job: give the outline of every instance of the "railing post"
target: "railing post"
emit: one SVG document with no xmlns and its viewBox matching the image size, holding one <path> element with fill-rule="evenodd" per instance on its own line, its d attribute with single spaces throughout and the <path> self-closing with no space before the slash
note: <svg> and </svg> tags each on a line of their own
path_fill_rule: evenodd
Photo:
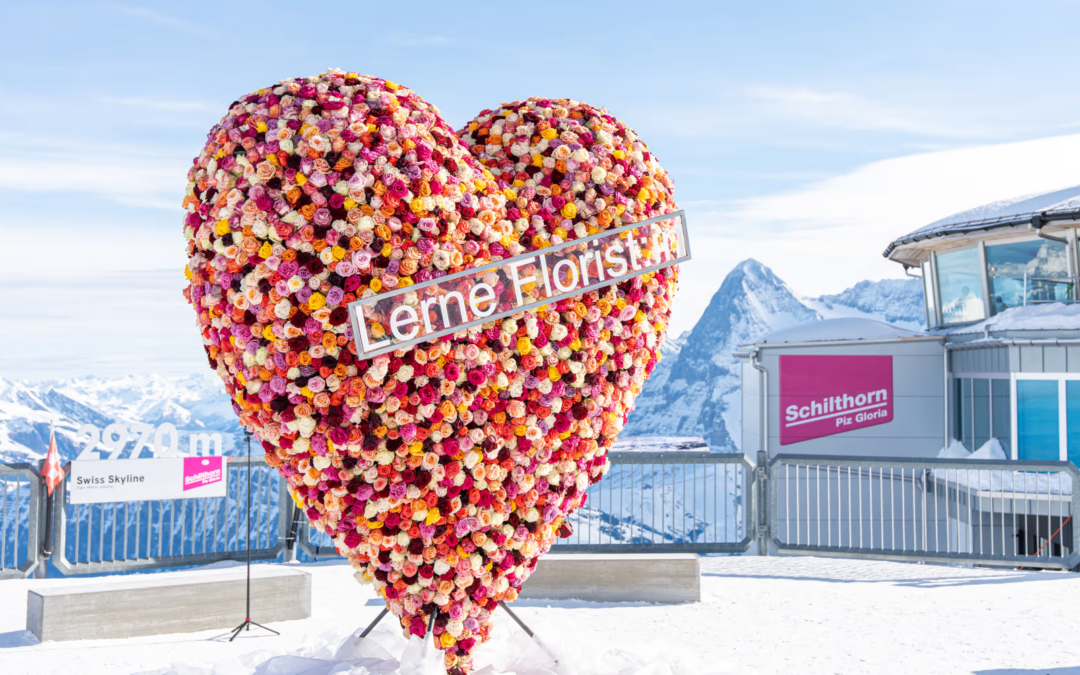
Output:
<svg viewBox="0 0 1080 675">
<path fill-rule="evenodd" d="M 1071 465 L 1069 473 L 1071 482 L 1071 510 L 1073 541 L 1073 555 L 1076 555 L 1080 550 L 1080 522 L 1077 521 L 1080 516 L 1080 472 L 1075 465 Z M 1073 567 L 1073 571 L 1080 571 L 1080 565 Z"/>
<path fill-rule="evenodd" d="M 37 491 L 36 497 L 45 503 L 45 509 L 38 509 L 42 516 L 39 527 L 39 541 L 35 543 L 39 548 L 40 554 L 39 563 L 33 574 L 34 579 L 43 579 L 47 578 L 49 562 L 51 558 L 53 544 L 54 496 L 49 494 L 46 482 L 42 480 Z"/>
<path fill-rule="evenodd" d="M 767 481 L 768 477 L 768 454 L 763 450 L 758 450 L 756 461 L 756 524 L 757 552 L 759 556 L 769 556 L 769 529 L 770 514 L 768 507 Z"/>
<path fill-rule="evenodd" d="M 284 556 L 284 562 L 296 562 L 297 558 L 297 543 L 299 520 L 301 513 L 293 501 L 289 499 L 284 510 L 285 512 L 280 516 L 287 519 L 288 526 Z"/>
</svg>

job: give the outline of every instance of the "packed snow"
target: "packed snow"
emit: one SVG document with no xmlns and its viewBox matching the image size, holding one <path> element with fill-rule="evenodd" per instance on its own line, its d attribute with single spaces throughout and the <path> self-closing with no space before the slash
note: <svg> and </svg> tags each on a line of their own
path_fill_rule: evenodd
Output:
<svg viewBox="0 0 1080 675">
<path fill-rule="evenodd" d="M 911 331 L 892 325 L 868 319 L 856 318 L 835 318 L 788 328 L 773 332 L 758 338 L 755 344 L 771 344 L 829 341 L 895 339 L 926 337 L 925 333 Z"/>
<path fill-rule="evenodd" d="M 1015 571 L 803 557 L 714 557 L 702 559 L 702 602 L 676 605 L 531 600 L 515 602 L 513 608 L 558 659 L 558 664 L 507 617 L 499 613 L 492 640 L 477 650 L 476 675 L 717 675 L 723 673 L 914 673 L 1000 675 L 1080 674 L 1080 645 L 1075 638 L 1080 575 L 1056 572 Z M 301 565 L 313 575 L 313 616 L 307 620 L 271 624 L 280 637 L 255 629 L 229 644 L 227 630 L 120 640 L 39 643 L 23 627 L 27 589 L 81 582 L 77 580 L 0 581 L 0 672 L 12 675 L 86 674 L 90 675 L 428 675 L 424 665 L 439 658 L 418 641 L 408 644 L 386 621 L 362 642 L 352 636 L 374 619 L 381 606 L 369 587 L 356 584 L 347 565 Z"/>
<path fill-rule="evenodd" d="M 917 237 L 925 237 L 971 223 L 1000 220 L 1004 221 L 1016 220 L 1039 213 L 1071 210 L 1080 207 L 1080 185 L 1044 193 L 1030 194 L 997 201 L 957 213 L 929 224 L 899 239 L 905 240 Z"/>
<path fill-rule="evenodd" d="M 1080 304 L 1049 303 L 1009 308 L 984 321 L 970 325 L 945 330 L 939 332 L 953 335 L 997 333 L 1010 331 L 1080 330 Z"/>
</svg>

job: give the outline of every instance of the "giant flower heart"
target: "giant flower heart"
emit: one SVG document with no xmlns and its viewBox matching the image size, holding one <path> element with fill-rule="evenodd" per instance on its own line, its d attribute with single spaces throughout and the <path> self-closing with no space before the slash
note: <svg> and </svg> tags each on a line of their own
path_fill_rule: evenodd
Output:
<svg viewBox="0 0 1080 675">
<path fill-rule="evenodd" d="M 395 82 L 333 70 L 312 78 L 287 80 L 234 101 L 189 171 L 184 232 L 188 241 L 187 298 L 196 311 L 209 363 L 223 379 L 242 423 L 252 429 L 313 526 L 333 536 L 337 547 L 374 585 L 407 632 L 424 636 L 428 617 L 435 611 L 434 636 L 451 674 L 469 672 L 473 647 L 488 638 L 496 601 L 511 600 L 558 536 L 570 533 L 567 518 L 607 469 L 606 455 L 659 355 L 677 279 L 675 266 L 370 359 L 359 359 L 346 305 L 355 300 L 675 211 L 671 182 L 645 144 L 605 110 L 570 100 L 532 98 L 483 113 L 455 134 L 433 106 Z"/>
</svg>

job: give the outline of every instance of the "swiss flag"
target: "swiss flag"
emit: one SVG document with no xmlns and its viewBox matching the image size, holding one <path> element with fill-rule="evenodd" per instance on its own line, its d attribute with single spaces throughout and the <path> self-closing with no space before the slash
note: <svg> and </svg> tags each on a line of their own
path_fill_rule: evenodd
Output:
<svg viewBox="0 0 1080 675">
<path fill-rule="evenodd" d="M 55 432 L 51 430 L 49 450 L 42 469 L 48 490 L 48 495 L 51 496 L 55 488 L 64 478 L 65 474 L 61 464 L 55 437 Z"/>
</svg>

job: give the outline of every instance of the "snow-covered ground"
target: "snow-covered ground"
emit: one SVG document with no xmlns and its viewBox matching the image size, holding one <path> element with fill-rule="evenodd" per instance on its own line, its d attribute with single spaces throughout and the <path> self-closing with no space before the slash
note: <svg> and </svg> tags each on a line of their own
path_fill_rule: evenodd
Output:
<svg viewBox="0 0 1080 675">
<path fill-rule="evenodd" d="M 557 667 L 507 616 L 499 616 L 492 641 L 477 650 L 476 672 L 481 675 L 667 675 L 735 673 L 911 673 L 1001 675 L 1080 674 L 1080 642 L 1075 638 L 1080 614 L 1080 574 L 1012 571 L 803 557 L 797 558 L 714 557 L 702 559 L 702 603 L 675 605 L 636 603 L 605 604 L 569 601 L 519 601 L 514 609 L 560 657 Z M 354 583 L 347 565 L 301 565 L 313 575 L 313 618 L 274 624 L 281 637 L 254 630 L 230 644 L 224 631 L 130 639 L 38 644 L 24 628 L 26 589 L 59 584 L 80 584 L 80 580 L 0 581 L 0 673 L 7 675 L 44 675 L 50 673 L 188 675 L 419 675 L 419 643 L 411 648 L 385 624 L 359 646 L 348 637 L 375 617 L 381 605 L 368 588 Z"/>
</svg>

